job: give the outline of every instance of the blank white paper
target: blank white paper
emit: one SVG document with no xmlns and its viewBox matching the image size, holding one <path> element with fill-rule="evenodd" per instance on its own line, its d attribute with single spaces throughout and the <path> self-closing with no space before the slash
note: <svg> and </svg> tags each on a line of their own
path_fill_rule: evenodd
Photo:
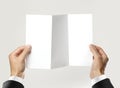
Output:
<svg viewBox="0 0 120 88">
<path fill-rule="evenodd" d="M 72 66 L 87 66 L 91 65 L 92 61 L 92 56 L 89 49 L 89 44 L 93 43 L 92 42 L 92 38 L 93 34 L 91 33 L 93 33 L 92 26 L 93 25 L 92 22 L 92 14 L 70 14 L 72 15 L 68 15 L 68 27 L 69 43 L 69 65 Z"/>
<path fill-rule="evenodd" d="M 49 15 L 26 15 L 26 44 L 30 44 L 32 47 L 32 51 L 30 55 L 27 59 L 27 64 L 26 64 L 28 68 L 39 68 L 46 69 L 50 68 L 51 64 L 51 44 L 52 38 L 51 40 L 52 36 L 52 17 Z"/>
<path fill-rule="evenodd" d="M 30 44 L 32 47 L 32 51 L 30 55 L 27 59 L 27 64 L 25 65 L 29 68 L 38 69 L 48 69 L 61 67 L 68 66 L 87 66 L 91 65 L 92 61 L 92 56 L 89 49 L 89 44 L 93 43 L 92 42 L 93 31 L 92 28 L 92 14 L 71 14 L 69 15 L 30 15 L 26 15 L 26 44 Z"/>
</svg>

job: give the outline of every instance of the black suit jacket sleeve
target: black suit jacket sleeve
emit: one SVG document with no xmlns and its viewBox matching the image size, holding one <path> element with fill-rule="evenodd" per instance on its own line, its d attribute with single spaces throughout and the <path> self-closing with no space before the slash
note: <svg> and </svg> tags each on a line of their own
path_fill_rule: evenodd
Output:
<svg viewBox="0 0 120 88">
<path fill-rule="evenodd" d="M 7 81 L 3 83 L 3 87 L 1 88 L 24 88 L 24 86 L 20 83 L 16 81 L 10 80 Z"/>
<path fill-rule="evenodd" d="M 106 79 L 105 79 L 99 82 L 92 86 L 94 87 L 91 88 L 114 88 L 112 84 L 108 78 Z"/>
</svg>

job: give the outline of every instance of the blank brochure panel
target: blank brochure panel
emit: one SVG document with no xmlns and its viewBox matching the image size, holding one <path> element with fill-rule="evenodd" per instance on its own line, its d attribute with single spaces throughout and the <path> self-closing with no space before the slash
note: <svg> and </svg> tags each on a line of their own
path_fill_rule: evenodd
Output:
<svg viewBox="0 0 120 88">
<path fill-rule="evenodd" d="M 87 66 L 91 65 L 92 59 L 92 58 L 89 48 L 89 44 L 93 43 L 92 42 L 92 32 L 93 34 L 92 27 L 92 14 L 70 14 L 72 15 L 68 15 L 68 27 L 69 43 L 69 65 L 72 66 Z"/>
<path fill-rule="evenodd" d="M 41 68 L 46 69 L 50 68 L 51 62 L 51 47 L 52 33 L 51 35 L 52 31 L 52 17 L 48 15 L 27 15 L 26 18 L 26 44 L 30 44 L 32 46 L 32 50 L 30 55 L 27 60 L 27 64 L 26 64 L 28 68 Z"/>
<path fill-rule="evenodd" d="M 51 62 L 52 68 L 56 68 L 61 67 L 68 66 L 69 62 L 68 49 L 68 22 L 67 15 L 53 15 L 52 26 L 52 53 Z"/>
</svg>

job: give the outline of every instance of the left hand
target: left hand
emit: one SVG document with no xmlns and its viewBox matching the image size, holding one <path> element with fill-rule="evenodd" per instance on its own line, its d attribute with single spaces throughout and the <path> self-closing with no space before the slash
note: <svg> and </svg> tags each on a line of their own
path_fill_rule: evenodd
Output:
<svg viewBox="0 0 120 88">
<path fill-rule="evenodd" d="M 26 57 L 30 54 L 31 50 L 31 46 L 27 45 L 19 47 L 15 50 L 9 55 L 9 59 L 11 72 L 11 76 L 17 76 L 23 78 L 24 78 L 25 65 L 25 61 Z"/>
</svg>

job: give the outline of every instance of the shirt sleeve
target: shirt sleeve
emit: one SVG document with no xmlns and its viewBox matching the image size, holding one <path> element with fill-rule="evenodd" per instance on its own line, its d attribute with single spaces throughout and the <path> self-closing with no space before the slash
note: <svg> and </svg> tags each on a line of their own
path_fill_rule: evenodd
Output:
<svg viewBox="0 0 120 88">
<path fill-rule="evenodd" d="M 16 81 L 22 84 L 23 84 L 23 78 L 22 78 L 15 76 L 10 76 L 8 80 L 11 80 Z"/>
<path fill-rule="evenodd" d="M 105 75 L 101 75 L 101 76 L 96 77 L 91 80 L 91 82 L 92 86 L 101 81 L 107 78 Z"/>
</svg>

